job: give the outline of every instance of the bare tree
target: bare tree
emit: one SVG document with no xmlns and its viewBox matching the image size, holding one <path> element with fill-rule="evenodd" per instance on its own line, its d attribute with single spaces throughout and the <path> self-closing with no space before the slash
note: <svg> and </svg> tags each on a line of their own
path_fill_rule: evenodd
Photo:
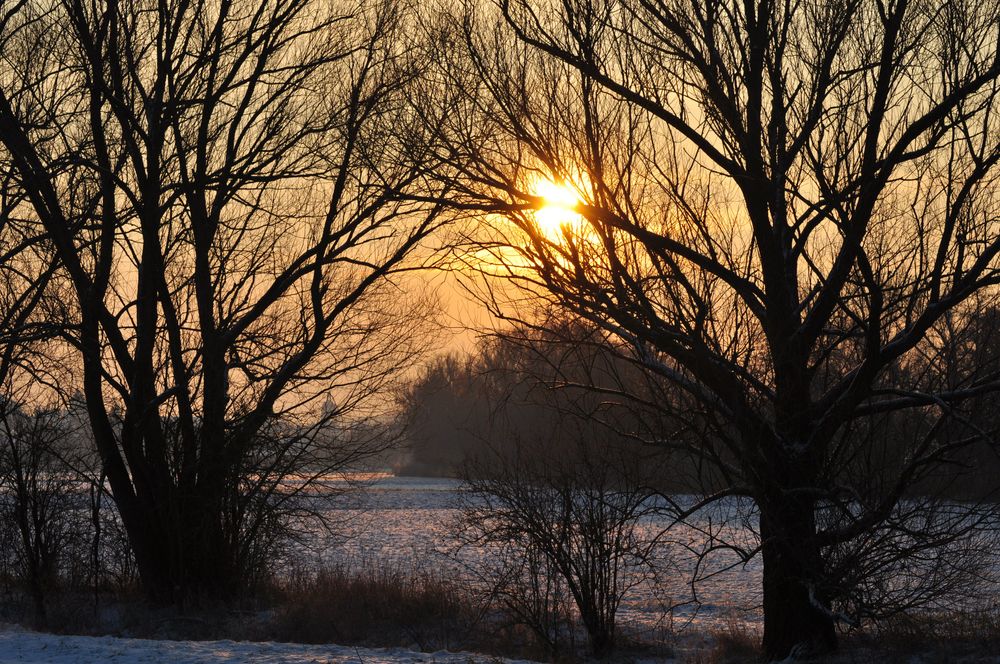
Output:
<svg viewBox="0 0 1000 664">
<path fill-rule="evenodd" d="M 638 476 L 630 455 L 557 417 L 547 434 L 524 440 L 516 438 L 477 456 L 468 467 L 466 476 L 467 494 L 462 515 L 464 541 L 486 548 L 484 565 L 498 567 L 493 571 L 506 606 L 533 628 L 555 653 L 560 640 L 558 625 L 552 618 L 558 615 L 560 598 L 571 600 L 588 635 L 591 651 L 598 656 L 608 656 L 616 647 L 618 608 L 627 593 L 653 578 L 652 555 L 657 533 L 642 530 L 641 521 L 658 510 L 651 500 L 647 476 Z"/>
<path fill-rule="evenodd" d="M 4 491 L 3 517 L 15 526 L 18 537 L 16 549 L 21 575 L 30 595 L 35 625 L 47 627 L 46 602 L 49 592 L 55 588 L 60 574 L 60 565 L 78 530 L 73 516 L 75 495 L 78 491 L 76 478 L 62 461 L 70 431 L 63 414 L 56 410 L 41 409 L 34 412 L 26 412 L 6 401 L 0 409 L 0 437 L 3 441 L 3 449 L 0 453 L 0 487 Z"/>
<path fill-rule="evenodd" d="M 62 284 L 46 232 L 34 217 L 22 214 L 25 202 L 24 191 L 12 184 L 10 162 L 0 157 L 0 321 L 0 502 L 9 555 L 12 559 L 14 578 L 25 585 L 29 596 L 35 625 L 47 625 L 46 598 L 57 582 L 75 524 L 69 513 L 76 487 L 73 478 L 61 460 L 61 454 L 69 445 L 67 439 L 70 430 L 58 409 L 44 405 L 52 401 L 53 386 L 66 377 L 59 367 L 59 354 L 51 342 L 63 332 L 64 308 L 58 299 Z"/>
<path fill-rule="evenodd" d="M 422 98 L 440 142 L 435 173 L 449 185 L 452 208 L 469 213 L 470 264 L 505 283 L 488 287 L 487 298 L 503 316 L 524 317 L 511 303 L 526 296 L 565 307 L 631 346 L 633 359 L 678 396 L 707 434 L 682 445 L 726 487 L 711 497 L 749 495 L 759 511 L 763 576 L 764 648 L 771 659 L 835 648 L 836 603 L 842 595 L 830 554 L 882 528 L 918 535 L 904 500 L 988 433 L 963 416 L 959 403 L 997 388 L 997 374 L 990 364 L 970 362 L 972 349 L 946 343 L 949 323 L 973 320 L 1000 280 L 998 211 L 1000 7 L 968 1 L 872 0 L 797 3 L 672 0 L 500 0 L 485 8 L 469 3 L 434 20 L 438 76 Z M 545 221 L 546 192 L 561 186 L 562 224 Z M 886 413 L 901 413 L 906 435 L 883 436 Z"/>
<path fill-rule="evenodd" d="M 577 615 L 587 633 L 592 652 L 602 657 L 615 650 L 618 634 L 618 609 L 624 597 L 639 585 L 650 591 L 657 566 L 651 556 L 660 532 L 645 520 L 660 512 L 653 483 L 662 481 L 668 456 L 656 447 L 640 458 L 619 431 L 589 416 L 608 409 L 604 397 L 571 385 L 569 378 L 614 372 L 613 359 L 599 343 L 605 336 L 590 327 L 555 318 L 543 335 L 532 329 L 515 329 L 483 339 L 470 357 L 444 356 L 416 379 L 403 400 L 416 460 L 445 473 L 456 473 L 465 481 L 458 539 L 476 550 L 470 571 L 487 584 L 490 593 L 517 624 L 529 627 L 550 656 L 561 655 L 573 636 L 572 616 Z M 577 343 L 557 343 L 568 338 Z"/>
<path fill-rule="evenodd" d="M 149 597 L 174 602 L 200 597 L 230 598 L 239 593 L 258 529 L 253 506 L 266 499 L 287 500 L 287 474 L 302 473 L 296 486 L 358 460 L 373 449 L 373 439 L 313 435 L 381 417 L 373 395 L 408 364 L 414 320 L 398 297 L 394 276 L 407 267 L 436 220 L 433 209 L 398 198 L 419 183 L 418 154 L 407 147 L 418 126 L 400 102 L 417 72 L 408 56 L 404 5 L 387 2 L 132 0 L 35 2 L 22 0 L 3 10 L 0 42 L 7 64 L 0 80 L 0 136 L 10 187 L 26 202 L 15 209 L 42 227 L 73 294 L 67 341 L 75 350 L 90 427 Z"/>
</svg>

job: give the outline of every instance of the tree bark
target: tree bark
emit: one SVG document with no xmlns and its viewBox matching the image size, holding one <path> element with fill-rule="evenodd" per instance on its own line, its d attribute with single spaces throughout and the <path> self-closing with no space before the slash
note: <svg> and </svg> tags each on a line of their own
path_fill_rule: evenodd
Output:
<svg viewBox="0 0 1000 664">
<path fill-rule="evenodd" d="M 822 593 L 823 563 L 816 537 L 815 506 L 811 498 L 794 497 L 786 493 L 782 496 L 761 501 L 760 528 L 762 541 L 764 630 L 763 647 L 768 661 L 784 660 L 790 656 L 810 656 L 831 652 L 838 646 L 833 616 Z"/>
</svg>

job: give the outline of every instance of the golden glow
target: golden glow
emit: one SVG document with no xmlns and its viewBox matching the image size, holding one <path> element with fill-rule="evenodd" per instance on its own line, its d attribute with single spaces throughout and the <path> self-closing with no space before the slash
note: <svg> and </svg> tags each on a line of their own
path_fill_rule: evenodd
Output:
<svg viewBox="0 0 1000 664">
<path fill-rule="evenodd" d="M 543 199 L 544 204 L 533 213 L 533 217 L 541 232 L 551 239 L 557 239 L 568 231 L 577 231 L 584 220 L 574 208 L 581 202 L 580 197 L 576 190 L 571 186 L 544 179 L 538 179 L 530 189 L 530 193 Z"/>
</svg>

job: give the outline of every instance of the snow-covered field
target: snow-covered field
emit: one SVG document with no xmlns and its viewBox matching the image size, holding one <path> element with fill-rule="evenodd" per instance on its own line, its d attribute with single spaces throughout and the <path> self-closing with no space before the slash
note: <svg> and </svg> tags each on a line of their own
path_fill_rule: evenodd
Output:
<svg viewBox="0 0 1000 664">
<path fill-rule="evenodd" d="M 429 569 L 453 568 L 461 574 L 455 562 L 456 541 L 453 536 L 453 525 L 458 514 L 458 481 L 449 479 L 387 476 L 376 481 L 363 495 L 347 501 L 335 511 L 338 531 L 349 534 L 347 541 L 327 542 L 317 548 L 317 556 L 323 562 L 395 561 L 404 566 L 424 566 Z M 753 624 L 760 620 L 760 563 L 758 558 L 743 567 L 731 552 L 721 551 L 704 562 L 698 573 L 704 579 L 693 589 L 690 583 L 695 562 L 690 550 L 696 550 L 703 544 L 704 536 L 690 529 L 671 533 L 672 540 L 661 546 L 662 564 L 655 584 L 646 583 L 632 590 L 620 609 L 619 619 L 621 626 L 639 631 L 662 630 L 674 632 L 688 624 L 702 628 L 720 627 L 735 620 Z M 657 537 L 667 521 L 650 518 L 641 525 L 646 537 Z M 715 514 L 713 529 L 726 520 L 726 515 Z M 736 522 L 722 527 L 734 528 L 741 535 L 741 526 Z M 465 550 L 458 557 L 467 559 L 476 553 Z"/>
<path fill-rule="evenodd" d="M 345 565 L 398 563 L 404 570 L 412 568 L 463 574 L 462 563 L 481 552 L 467 550 L 457 553 L 453 529 L 459 508 L 458 482 L 451 479 L 380 477 L 365 493 L 338 498 L 331 512 L 338 537 L 332 540 L 317 534 L 306 551 L 292 552 L 317 564 L 341 563 Z M 347 646 L 223 641 L 172 641 L 40 634 L 0 623 L 0 664 L 159 664 L 338 664 L 350 662 L 361 664 L 491 664 L 524 662 L 471 653 L 424 653 L 400 648 L 378 649 Z M 694 529 L 670 534 L 673 539 L 662 547 L 664 559 L 659 579 L 630 590 L 619 612 L 619 626 L 635 635 L 651 634 L 653 642 L 668 644 L 676 654 L 701 651 L 711 646 L 711 631 L 739 621 L 752 629 L 760 627 L 759 595 L 761 568 L 758 560 L 734 567 L 732 554 L 721 553 L 698 571 L 703 580 L 692 589 L 693 554 L 706 540 Z M 730 528 L 730 535 L 745 535 L 750 545 L 753 528 L 718 512 L 699 525 L 705 529 Z M 640 526 L 649 538 L 659 534 L 667 522 L 651 518 Z M 977 653 L 968 657 L 941 661 L 1000 663 L 1000 657 Z M 849 661 L 880 661 L 876 658 Z M 644 661 L 666 661 L 654 657 Z"/>
<path fill-rule="evenodd" d="M 468 653 L 422 653 L 399 649 L 371 649 L 326 645 L 317 646 L 296 644 L 224 641 L 166 641 L 101 637 L 67 636 L 36 633 L 4 626 L 0 631 L 0 664 L 304 664 L 418 664 L 465 664 L 506 662 L 517 664 L 520 660 L 506 660 Z"/>
</svg>

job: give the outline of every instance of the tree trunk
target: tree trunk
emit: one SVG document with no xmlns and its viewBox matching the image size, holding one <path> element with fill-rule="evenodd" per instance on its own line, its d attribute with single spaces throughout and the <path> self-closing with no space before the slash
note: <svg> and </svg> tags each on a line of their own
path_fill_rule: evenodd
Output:
<svg viewBox="0 0 1000 664">
<path fill-rule="evenodd" d="M 161 521 L 148 511 L 128 510 L 117 500 L 129 541 L 133 549 L 143 589 L 148 599 L 154 603 L 181 607 L 206 603 L 227 602 L 235 599 L 238 588 L 229 551 L 224 544 L 222 526 L 213 508 L 213 501 L 207 497 L 201 501 L 196 498 L 189 499 L 185 505 L 176 505 L 179 518 Z M 200 504 L 204 506 L 199 512 L 194 506 Z"/>
<path fill-rule="evenodd" d="M 812 499 L 791 497 L 787 495 L 780 498 L 762 501 L 760 521 L 763 562 L 764 653 L 770 662 L 790 657 L 818 655 L 836 650 L 837 642 L 834 620 L 822 592 L 823 561 L 816 540 L 815 507 Z"/>
<path fill-rule="evenodd" d="M 44 630 L 48 628 L 48 622 L 45 592 L 42 581 L 39 577 L 37 573 L 32 571 L 30 581 L 30 588 L 32 597 L 33 613 L 32 625 L 35 629 Z"/>
<path fill-rule="evenodd" d="M 236 569 L 234 552 L 230 550 L 222 515 L 224 507 L 220 492 L 215 486 L 205 492 L 198 492 L 204 497 L 190 506 L 186 521 L 179 526 L 186 536 L 186 550 L 181 557 L 185 567 L 184 572 L 190 586 L 187 599 L 197 602 L 229 602 L 237 599 L 243 585 Z"/>
<path fill-rule="evenodd" d="M 588 635 L 588 639 L 592 654 L 598 658 L 605 658 L 615 651 L 615 633 L 614 626 L 607 623 L 595 607 L 585 611 L 581 611 L 581 617 Z"/>
<path fill-rule="evenodd" d="M 170 574 L 170 553 L 169 541 L 159 524 L 155 522 L 156 516 L 144 510 L 137 509 L 134 499 L 124 500 L 116 495 L 114 499 L 116 504 L 134 556 L 142 589 L 149 601 L 155 604 L 169 605 L 174 601 L 175 587 Z"/>
</svg>

